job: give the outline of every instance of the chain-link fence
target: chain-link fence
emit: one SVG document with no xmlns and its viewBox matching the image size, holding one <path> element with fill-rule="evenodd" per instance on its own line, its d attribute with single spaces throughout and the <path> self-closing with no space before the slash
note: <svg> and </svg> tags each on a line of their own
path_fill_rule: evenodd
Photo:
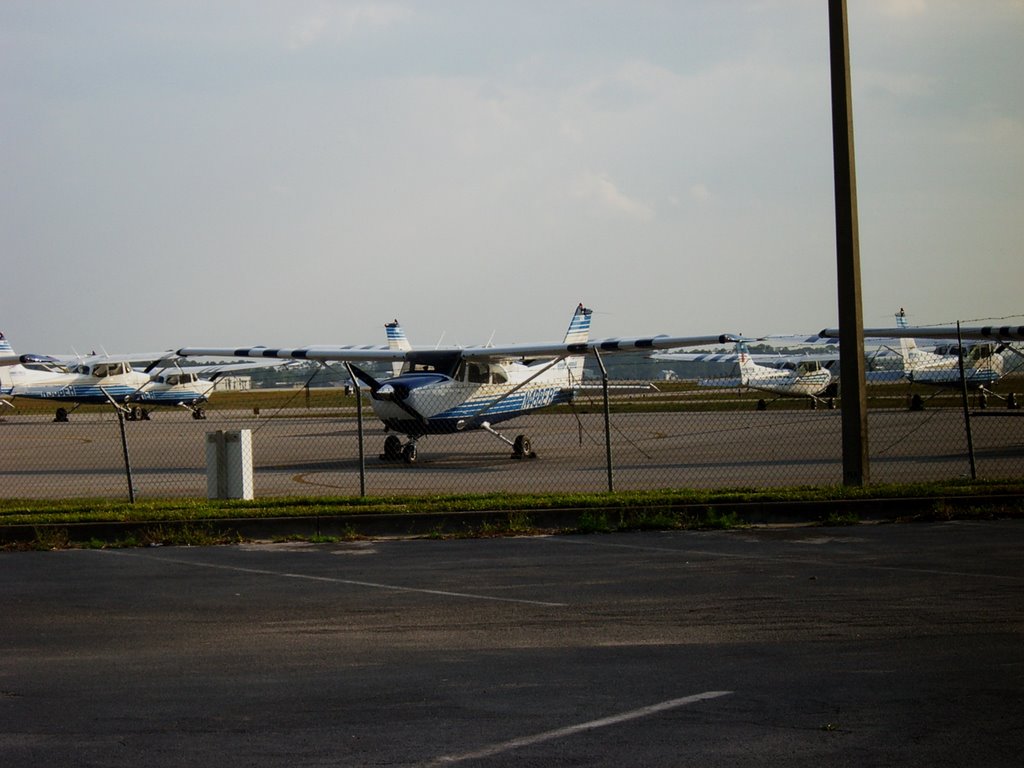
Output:
<svg viewBox="0 0 1024 768">
<path fill-rule="evenodd" d="M 778 398 L 745 388 L 700 386 L 696 381 L 610 381 L 607 402 L 600 381 L 578 392 L 574 401 L 503 422 L 496 415 L 490 428 L 423 436 L 415 441 L 415 463 L 407 463 L 401 454 L 408 437 L 387 432 L 374 414 L 369 394 L 363 391 L 361 404 L 341 373 L 334 380 L 296 389 L 214 393 L 201 420 L 185 409 L 157 409 L 141 420 L 129 420 L 110 407 L 76 408 L 67 422 L 54 422 L 54 405 L 18 399 L 0 414 L 0 497 L 14 499 L 206 497 L 212 495 L 210 435 L 248 431 L 251 441 L 252 486 L 256 497 L 465 493 L 601 492 L 611 490 L 836 485 L 842 483 L 841 399 Z M 974 390 L 965 402 L 957 388 L 939 389 L 899 382 L 868 385 L 870 482 L 905 483 L 962 478 L 1017 479 L 1024 467 L 1024 413 L 1016 408 L 1024 377 L 1015 371 L 1002 379 L 995 394 Z"/>
</svg>

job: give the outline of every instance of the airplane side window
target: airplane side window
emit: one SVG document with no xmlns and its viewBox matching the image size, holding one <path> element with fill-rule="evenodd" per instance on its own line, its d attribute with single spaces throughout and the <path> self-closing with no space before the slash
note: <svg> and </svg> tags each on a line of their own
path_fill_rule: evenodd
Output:
<svg viewBox="0 0 1024 768">
<path fill-rule="evenodd" d="M 487 383 L 488 379 L 488 369 L 486 365 L 474 362 L 470 362 L 468 368 L 468 380 L 472 383 Z"/>
</svg>

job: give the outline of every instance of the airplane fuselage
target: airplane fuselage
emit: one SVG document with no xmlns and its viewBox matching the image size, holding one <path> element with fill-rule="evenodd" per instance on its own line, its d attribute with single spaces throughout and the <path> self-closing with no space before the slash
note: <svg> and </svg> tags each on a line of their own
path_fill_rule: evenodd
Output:
<svg viewBox="0 0 1024 768">
<path fill-rule="evenodd" d="M 831 372 L 823 368 L 800 373 L 771 369 L 766 366 L 757 366 L 756 370 L 745 377 L 743 383 L 750 388 L 783 396 L 802 397 L 815 397 L 820 394 L 828 387 L 832 380 Z"/>
<path fill-rule="evenodd" d="M 960 384 L 960 371 L 959 352 L 953 345 L 952 349 L 930 352 L 914 348 L 906 351 L 904 355 L 904 371 L 906 378 L 912 382 L 936 386 L 951 386 Z M 964 361 L 964 378 L 968 387 L 985 387 L 995 384 L 1003 375 L 1003 358 L 988 344 L 971 347 L 965 350 Z"/>
<path fill-rule="evenodd" d="M 154 405 L 193 405 L 205 401 L 213 383 L 201 379 L 170 383 L 123 365 L 110 375 L 99 375 L 20 366 L 11 366 L 8 372 L 10 384 L 3 393 L 15 397 L 81 404 L 115 404 L 138 403 Z"/>
<path fill-rule="evenodd" d="M 404 372 L 398 376 L 381 381 L 371 400 L 375 414 L 388 429 L 408 435 L 445 434 L 479 428 L 483 425 L 499 423 L 541 408 L 571 402 L 574 384 L 578 384 L 581 365 L 576 361 L 561 360 L 553 364 L 542 362 L 527 365 L 516 362 L 492 364 L 470 362 L 461 366 L 454 376 L 439 372 Z"/>
</svg>

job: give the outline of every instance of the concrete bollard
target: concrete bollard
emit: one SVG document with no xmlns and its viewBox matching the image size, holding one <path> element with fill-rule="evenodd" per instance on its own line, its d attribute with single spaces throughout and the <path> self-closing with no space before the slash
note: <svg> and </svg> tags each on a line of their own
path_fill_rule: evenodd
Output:
<svg viewBox="0 0 1024 768">
<path fill-rule="evenodd" d="M 207 491 L 208 499 L 254 499 L 253 480 L 251 430 L 220 431 L 206 433 Z"/>
</svg>

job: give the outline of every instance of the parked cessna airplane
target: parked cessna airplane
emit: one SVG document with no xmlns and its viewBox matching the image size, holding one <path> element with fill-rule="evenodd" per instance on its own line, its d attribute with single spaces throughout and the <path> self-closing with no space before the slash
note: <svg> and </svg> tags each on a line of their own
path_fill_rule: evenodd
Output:
<svg viewBox="0 0 1024 768">
<path fill-rule="evenodd" d="M 905 377 L 910 381 L 941 387 L 961 386 L 960 370 L 961 344 L 957 339 L 979 343 L 962 343 L 964 380 L 968 387 L 979 390 L 983 394 L 993 394 L 988 388 L 1001 379 L 1006 372 L 1002 353 L 1009 349 L 1020 356 L 1020 351 L 1010 346 L 1009 342 L 1024 340 L 1024 326 L 909 326 L 902 308 L 896 315 L 897 327 L 863 329 L 864 336 L 900 339 L 900 352 L 903 359 Z M 934 339 L 938 344 L 930 351 L 919 349 L 914 339 Z M 836 328 L 827 328 L 818 333 L 821 338 L 836 338 L 840 330 Z M 1008 407 L 1017 408 L 1017 400 L 1014 392 L 1005 397 Z"/>
<path fill-rule="evenodd" d="M 600 354 L 726 342 L 736 338 L 729 335 L 690 337 L 659 336 L 588 341 L 592 311 L 581 304 L 575 310 L 562 343 L 517 344 L 505 346 L 439 347 L 428 349 L 407 348 L 396 340 L 387 346 L 319 346 L 285 349 L 259 347 L 243 348 L 212 348 L 188 347 L 178 350 L 180 356 L 269 358 L 345 362 L 352 376 L 368 388 L 373 409 L 387 430 L 397 433 L 386 437 L 382 459 L 416 462 L 418 440 L 426 435 L 455 433 L 482 428 L 512 447 L 514 458 L 534 457 L 528 437 L 520 433 L 513 441 L 494 429 L 493 425 L 550 405 L 570 402 L 583 374 L 584 355 L 592 351 Z M 378 380 L 352 363 L 376 361 L 404 363 L 398 375 Z M 403 446 L 399 433 L 408 439 Z"/>
<path fill-rule="evenodd" d="M 0 407 L 14 407 L 5 397 L 8 393 L 8 385 L 2 372 L 8 367 L 19 364 L 20 360 L 19 356 L 15 354 L 9 341 L 5 338 L 4 334 L 0 331 Z"/>
<path fill-rule="evenodd" d="M 177 406 L 189 409 L 196 420 L 205 418 L 204 405 L 215 385 L 216 379 L 234 369 L 253 368 L 254 364 L 225 364 L 180 368 L 174 359 L 150 354 L 128 355 L 92 355 L 75 360 L 34 354 L 15 355 L 8 340 L 3 340 L 0 350 L 0 361 L 13 361 L 0 366 L 0 394 L 15 398 L 46 400 L 74 404 L 71 409 L 61 406 L 56 409 L 54 421 L 67 422 L 71 411 L 84 404 L 111 405 L 125 413 L 129 420 L 148 420 L 149 408 L 159 406 Z M 143 371 L 134 370 L 131 362 L 159 356 Z"/>
<path fill-rule="evenodd" d="M 737 340 L 735 353 L 691 353 L 670 351 L 652 354 L 653 359 L 666 361 L 709 362 L 725 362 L 739 364 L 739 377 L 698 380 L 701 386 L 731 387 L 738 386 L 774 394 L 776 399 L 784 397 L 804 397 L 809 399 L 813 408 L 823 402 L 822 396 L 834 379 L 831 372 L 817 356 L 776 356 L 760 355 L 761 359 L 773 364 L 767 365 L 757 363 L 748 349 L 747 340 Z M 758 410 L 764 410 L 769 404 L 762 398 L 757 404 Z"/>
<path fill-rule="evenodd" d="M 913 327 L 908 324 L 903 308 L 896 315 L 896 328 L 863 329 L 864 337 L 899 338 L 904 375 L 908 381 L 944 387 L 959 386 L 961 382 L 959 369 L 961 349 L 956 339 L 981 341 L 973 344 L 963 344 L 964 379 L 969 387 L 984 389 L 998 381 L 1004 375 L 1004 363 L 1001 353 L 1006 345 L 1000 343 L 1024 337 L 1024 327 L 977 327 L 965 328 L 947 327 Z M 930 351 L 918 347 L 915 339 L 934 339 L 939 341 Z M 838 329 L 824 329 L 818 336 L 834 338 L 838 336 Z"/>
</svg>

